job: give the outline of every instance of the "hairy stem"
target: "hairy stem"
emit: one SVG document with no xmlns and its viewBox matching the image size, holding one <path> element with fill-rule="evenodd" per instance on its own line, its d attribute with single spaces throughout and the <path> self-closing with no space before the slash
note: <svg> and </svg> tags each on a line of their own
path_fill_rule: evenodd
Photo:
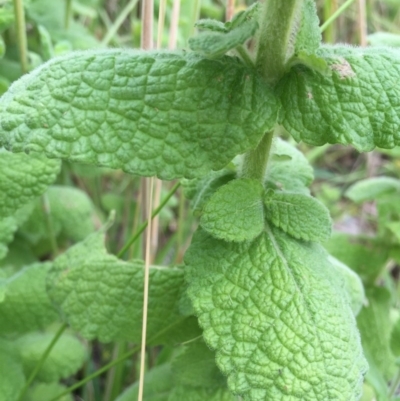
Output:
<svg viewBox="0 0 400 401">
<path fill-rule="evenodd" d="M 256 62 L 256 67 L 262 76 L 272 85 L 276 84 L 285 72 L 285 65 L 288 59 L 292 56 L 291 39 L 295 32 L 300 17 L 301 7 L 303 0 L 266 0 L 264 7 L 261 25 Z"/>
<path fill-rule="evenodd" d="M 265 175 L 266 169 L 274 135 L 274 131 L 266 133 L 256 148 L 246 153 L 244 157 L 241 176 L 244 178 L 251 178 L 259 180 L 263 182 Z"/>
</svg>

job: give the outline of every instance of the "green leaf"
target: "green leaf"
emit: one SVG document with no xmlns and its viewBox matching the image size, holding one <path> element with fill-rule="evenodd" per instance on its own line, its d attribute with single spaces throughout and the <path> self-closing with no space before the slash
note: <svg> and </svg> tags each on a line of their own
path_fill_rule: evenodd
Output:
<svg viewBox="0 0 400 401">
<path fill-rule="evenodd" d="M 219 32 L 220 32 L 224 33 L 229 31 L 229 30 L 225 25 L 223 22 L 211 19 L 201 19 L 195 23 L 195 27 L 196 27 L 200 30 Z"/>
<path fill-rule="evenodd" d="M 392 353 L 397 357 L 400 357 L 400 319 L 394 324 L 393 329 L 391 335 L 390 345 Z"/>
<path fill-rule="evenodd" d="M 368 178 L 357 182 L 348 188 L 344 195 L 356 203 L 360 203 L 371 200 L 375 200 L 379 197 L 383 195 L 398 192 L 400 191 L 400 180 L 390 177 L 381 176 L 383 177 L 378 177 Z"/>
<path fill-rule="evenodd" d="M 5 289 L 5 299 L 0 305 L 0 335 L 16 333 L 23 333 L 42 328 L 57 320 L 58 315 L 51 302 L 46 292 L 46 277 L 51 266 L 50 263 L 37 263 L 25 268 L 6 280 Z"/>
<path fill-rule="evenodd" d="M 375 33 L 368 35 L 367 39 L 369 44 L 372 46 L 383 47 L 381 46 L 400 47 L 400 35 L 386 32 L 375 32 Z"/>
<path fill-rule="evenodd" d="M 389 399 L 388 390 L 388 385 L 387 381 L 384 377 L 382 372 L 375 364 L 373 358 L 369 355 L 369 351 L 364 349 L 364 354 L 368 361 L 369 366 L 369 370 L 366 376 L 366 382 L 370 384 L 373 388 L 377 396 L 367 401 L 373 401 L 377 400 L 382 401 L 394 401 Z"/>
<path fill-rule="evenodd" d="M 0 7 L 0 31 L 1 33 L 8 28 L 14 24 L 15 17 L 14 16 L 13 4 L 11 0 L 7 0 L 2 2 L 2 7 Z"/>
<path fill-rule="evenodd" d="M 335 233 L 327 243 L 323 243 L 328 252 L 355 271 L 362 279 L 363 283 L 373 283 L 383 270 L 389 255 L 389 248 L 384 244 L 380 244 L 372 238 L 365 238 L 342 233 Z"/>
<path fill-rule="evenodd" d="M 309 187 L 314 179 L 314 170 L 302 152 L 301 152 L 292 145 L 287 142 L 280 139 L 281 138 L 275 138 L 272 154 L 272 161 L 269 165 L 267 172 L 265 184 L 266 188 L 279 189 L 290 192 L 297 192 L 305 194 L 309 194 L 310 192 Z"/>
<path fill-rule="evenodd" d="M 14 218 L 12 217 L 8 217 L 0 219 L 0 259 L 3 259 L 6 255 L 8 251 L 8 249 L 7 244 L 11 242 L 14 238 L 14 234 L 18 228 L 17 224 Z"/>
<path fill-rule="evenodd" d="M 53 399 L 58 395 L 65 391 L 66 387 L 58 383 L 38 383 L 31 389 L 29 391 L 28 401 L 49 401 Z M 68 394 L 58 399 L 58 401 L 73 401 L 72 394 Z"/>
<path fill-rule="evenodd" d="M 46 193 L 48 210 L 44 210 L 44 203 L 42 199 L 37 200 L 34 211 L 25 224 L 21 227 L 21 233 L 33 244 L 37 244 L 40 240 L 48 239 L 49 235 L 49 231 L 47 223 L 47 219 L 51 220 L 53 234 L 77 242 L 83 240 L 100 226 L 100 221 L 95 210 L 93 203 L 86 193 L 76 188 L 59 186 L 51 186 Z"/>
<path fill-rule="evenodd" d="M 174 386 L 172 370 L 170 364 L 166 364 L 157 366 L 146 373 L 144 380 L 144 401 L 167 401 L 170 393 Z M 137 401 L 138 397 L 139 384 L 135 383 L 127 389 L 115 401 Z"/>
<path fill-rule="evenodd" d="M 275 125 L 279 103 L 274 95 L 254 72 L 243 65 L 237 59 L 225 57 L 217 61 L 204 59 L 188 54 L 132 51 L 128 50 L 104 50 L 100 51 L 78 52 L 54 59 L 17 81 L 0 100 L 0 143 L 15 152 L 34 150 L 44 152 L 47 156 L 113 168 L 120 168 L 129 173 L 148 176 L 156 175 L 165 179 L 200 176 L 212 169 L 221 169 L 236 155 L 255 147 L 264 133 Z"/>
<path fill-rule="evenodd" d="M 346 298 L 339 287 L 335 273 L 323 249 L 317 244 L 296 241 L 279 230 L 271 230 L 266 225 L 266 231 L 252 241 L 236 244 L 214 239 L 202 230 L 197 232 L 185 257 L 189 287 L 188 291 L 208 345 L 217 351 L 217 363 L 223 374 L 228 375 L 228 385 L 231 391 L 249 401 L 263 400 L 276 401 L 286 399 L 325 401 L 329 399 L 356 400 L 360 397 L 363 376 L 367 368 L 362 352 L 354 317 Z"/>
<path fill-rule="evenodd" d="M 345 293 L 348 294 L 350 304 L 353 312 L 355 316 L 357 316 L 366 300 L 365 295 L 364 287 L 361 280 L 359 276 L 347 266 L 332 256 L 329 256 L 329 260 L 335 270 L 342 279 L 343 283 L 342 287 L 343 287 Z"/>
<path fill-rule="evenodd" d="M 386 380 L 391 379 L 395 369 L 395 359 L 391 351 L 390 344 L 392 326 L 389 315 L 390 307 L 390 294 L 388 290 L 384 288 L 372 287 L 366 287 L 366 293 L 368 304 L 361 311 L 357 318 L 357 321 L 361 334 L 362 345 L 368 359 L 369 363 L 375 365 L 378 370 L 382 372 Z"/>
<path fill-rule="evenodd" d="M 188 43 L 191 49 L 196 52 L 207 57 L 214 58 L 221 56 L 230 50 L 235 48 L 254 36 L 259 27 L 258 18 L 259 4 L 255 3 L 253 6 L 235 16 L 232 21 L 225 24 L 226 30 L 222 31 L 221 25 L 215 23 L 211 24 L 210 22 L 202 23 L 202 28 L 207 27 L 205 28 L 209 31 L 201 33 L 194 37 L 189 39 Z"/>
<path fill-rule="evenodd" d="M 17 401 L 21 390 L 25 383 L 25 379 L 22 367 L 20 363 L 12 356 L 0 349 L 0 399 L 6 401 Z"/>
<path fill-rule="evenodd" d="M 330 238 L 332 224 L 329 212 L 327 208 L 315 198 L 307 195 L 291 193 L 277 192 L 272 191 L 265 194 L 264 201 L 266 207 L 265 212 L 266 219 L 285 232 L 298 239 L 320 242 Z"/>
<path fill-rule="evenodd" d="M 82 366 L 87 357 L 87 353 L 85 348 L 81 342 L 74 336 L 67 334 L 63 334 L 58 340 L 40 369 L 36 377 L 37 380 L 49 383 L 67 378 L 79 370 Z M 16 345 L 20 353 L 25 373 L 27 378 L 36 367 L 42 356 L 45 351 L 54 337 L 54 333 L 39 333 L 38 332 L 28 334 L 16 340 Z"/>
<path fill-rule="evenodd" d="M 185 386 L 176 386 L 172 391 L 167 401 L 206 401 L 236 401 L 236 397 L 233 396 L 228 390 L 224 389 L 214 389 L 200 388 Z"/>
<path fill-rule="evenodd" d="M 4 258 L 8 254 L 8 249 L 7 245 L 14 240 L 14 235 L 17 230 L 28 218 L 31 213 L 33 208 L 33 204 L 27 204 L 20 209 L 15 212 L 14 215 L 4 218 L 0 218 L 0 260 Z"/>
<path fill-rule="evenodd" d="M 69 324 L 85 338 L 90 340 L 96 338 L 103 342 L 108 342 L 120 339 L 140 343 L 142 322 L 144 265 L 142 261 L 125 262 L 107 253 L 104 244 L 104 232 L 99 231 L 69 249 L 55 260 L 48 276 L 48 290 L 50 297 L 60 309 Z M 150 292 L 147 335 L 149 344 L 162 344 L 168 342 L 174 344 L 194 338 L 199 335 L 194 319 L 181 316 L 179 312 L 179 302 L 183 288 L 185 287 L 182 269 L 152 266 L 150 270 Z"/>
<path fill-rule="evenodd" d="M 352 145 L 360 151 L 369 151 L 375 147 L 390 148 L 400 144 L 400 89 L 396 83 L 400 74 L 400 54 L 394 50 L 386 48 L 357 48 L 336 46 L 321 48 L 316 54 L 326 60 L 332 72 L 331 76 L 323 75 L 300 66 L 294 68 L 281 81 L 277 90 L 283 104 L 279 119 L 284 128 L 298 141 L 302 140 L 309 144 L 318 146 L 327 143 L 339 143 Z"/>
<path fill-rule="evenodd" d="M 396 225 L 400 220 L 400 207 L 399 196 L 398 191 L 394 193 L 389 193 L 385 195 L 381 195 L 377 200 L 378 218 L 378 235 L 383 237 L 389 232 L 391 238 L 394 233 L 396 237 Z M 389 245 L 388 241 L 387 239 L 387 245 Z M 397 242 L 396 238 L 394 242 Z"/>
<path fill-rule="evenodd" d="M 320 46 L 321 41 L 322 37 L 319 26 L 319 20 L 315 0 L 304 0 L 303 3 L 302 8 L 300 28 L 298 32 L 296 37 L 295 48 L 295 53 L 303 52 L 310 55 L 316 52 Z"/>
<path fill-rule="evenodd" d="M 60 162 L 56 160 L 50 160 L 40 155 L 13 154 L 0 148 L 0 218 L 12 215 L 15 211 L 43 193 L 50 184 L 55 180 L 60 168 Z"/>
<path fill-rule="evenodd" d="M 189 180 L 183 179 L 182 181 L 185 197 L 191 200 L 191 210 L 195 216 L 200 216 L 205 205 L 217 189 L 226 184 L 235 178 L 236 178 L 236 170 L 233 165 L 218 171 L 212 171 L 203 177 Z"/>
<path fill-rule="evenodd" d="M 172 366 L 175 382 L 178 385 L 185 386 L 202 387 L 210 389 L 218 387 L 226 387 L 226 380 L 216 366 L 214 353 L 209 349 L 205 343 L 201 341 L 197 341 L 186 346 L 184 352 L 174 360 Z"/>
<path fill-rule="evenodd" d="M 262 197 L 263 191 L 263 187 L 259 181 L 251 179 L 239 179 L 230 182 L 216 191 L 205 205 L 200 221 L 201 227 L 215 237 L 229 241 L 239 241 L 251 240 L 260 234 L 264 226 L 264 218 Z"/>
</svg>

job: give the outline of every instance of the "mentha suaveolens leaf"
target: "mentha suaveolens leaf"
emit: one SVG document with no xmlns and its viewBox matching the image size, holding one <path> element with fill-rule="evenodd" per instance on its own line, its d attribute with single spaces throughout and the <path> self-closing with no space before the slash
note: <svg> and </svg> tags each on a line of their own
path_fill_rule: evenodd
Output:
<svg viewBox="0 0 400 401">
<path fill-rule="evenodd" d="M 356 48 L 340 46 L 323 47 L 316 53 L 328 63 L 331 74 L 322 74 L 302 66 L 296 66 L 279 82 L 278 89 L 283 106 L 280 112 L 280 121 L 287 131 L 297 139 L 312 145 L 321 145 L 327 143 L 339 143 L 352 145 L 361 151 L 370 151 L 376 146 L 388 149 L 400 144 L 400 89 L 397 83 L 400 77 L 400 52 L 389 48 Z"/>
<path fill-rule="evenodd" d="M 275 192 L 271 190 L 267 192 L 264 198 L 266 219 L 274 225 L 295 238 L 310 241 L 321 242 L 330 238 L 332 224 L 329 212 L 327 208 L 315 198 L 310 196 L 296 193 Z"/>
<path fill-rule="evenodd" d="M 361 395 L 363 378 L 367 368 L 353 314 L 347 298 L 342 292 L 326 253 L 318 244 L 295 240 L 281 231 L 266 226 L 265 231 L 251 242 L 231 243 L 216 239 L 200 229 L 195 235 L 185 258 L 189 287 L 188 291 L 208 345 L 216 351 L 217 365 L 228 378 L 228 385 L 232 392 L 242 396 L 245 401 L 328 401 L 357 401 Z"/>
<path fill-rule="evenodd" d="M 44 192 L 50 184 L 54 182 L 60 170 L 60 161 L 48 159 L 42 155 L 34 154 L 29 155 L 23 154 L 14 154 L 5 150 L 0 148 L 0 218 L 9 216 Z"/>
<path fill-rule="evenodd" d="M 218 189 L 211 197 L 205 205 L 200 221 L 201 227 L 215 237 L 221 239 L 238 242 L 253 239 L 262 232 L 264 225 L 264 221 L 263 202 L 262 198 L 263 192 L 263 186 L 259 181 L 252 179 L 240 179 L 232 181 Z"/>
<path fill-rule="evenodd" d="M 246 67 L 236 58 L 224 57 L 217 60 L 204 59 L 193 54 L 120 50 L 101 50 L 73 53 L 54 59 L 17 81 L 0 100 L 0 143 L 14 152 L 31 151 L 42 152 L 51 157 L 114 168 L 120 168 L 129 173 L 147 176 L 155 175 L 165 179 L 200 176 L 212 169 L 221 169 L 235 156 L 255 147 L 264 133 L 275 125 L 279 106 L 278 99 L 253 70 Z"/>
<path fill-rule="evenodd" d="M 50 297 L 70 325 L 86 339 L 98 339 L 103 342 L 118 340 L 127 340 L 139 342 L 141 338 L 143 295 L 144 265 L 143 261 L 126 262 L 108 253 L 104 245 L 105 235 L 103 230 L 91 235 L 83 241 L 70 248 L 64 253 L 56 258 L 48 275 L 47 287 Z M 150 277 L 148 325 L 148 344 L 163 344 L 171 342 L 174 344 L 194 338 L 199 335 L 197 323 L 193 317 L 185 317 L 180 314 L 179 307 L 181 295 L 185 286 L 182 269 L 156 266 L 150 266 Z"/>
<path fill-rule="evenodd" d="M 247 40 L 254 36 L 259 27 L 258 19 L 260 14 L 260 3 L 255 3 L 254 5 L 234 16 L 233 20 L 221 25 L 218 21 L 206 20 L 201 21 L 197 26 L 201 29 L 206 29 L 206 32 L 203 32 L 192 38 L 190 38 L 188 42 L 191 49 L 207 57 L 214 58 L 218 57 L 242 44 Z"/>
</svg>

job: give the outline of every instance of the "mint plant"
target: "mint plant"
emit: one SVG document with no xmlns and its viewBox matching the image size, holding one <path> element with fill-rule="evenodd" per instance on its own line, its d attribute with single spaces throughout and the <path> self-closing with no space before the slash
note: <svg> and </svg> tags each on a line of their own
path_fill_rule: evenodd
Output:
<svg viewBox="0 0 400 401">
<path fill-rule="evenodd" d="M 255 4 L 225 24 L 206 19 L 197 23 L 202 32 L 189 41 L 192 52 L 141 51 L 104 49 L 71 53 L 54 58 L 15 82 L 0 100 L 0 145 L 9 151 L 1 150 L 0 162 L 7 166 L 19 157 L 27 161 L 20 170 L 1 168 L 0 225 L 6 227 L 0 236 L 0 257 L 5 256 L 14 231 L 18 231 L 40 250 L 54 244 L 43 244 L 45 230 L 76 243 L 49 263 L 33 264 L 0 280 L 0 316 L 6 323 L 0 325 L 0 377 L 9 378 L 0 390 L 0 397 L 21 401 L 35 376 L 32 395 L 54 390 L 54 400 L 66 395 L 56 382 L 79 369 L 86 356 L 74 337 L 56 331 L 59 347 L 52 358 L 40 360 L 51 340 L 46 332 L 41 337 L 27 332 L 45 328 L 59 318 L 86 339 L 104 342 L 127 340 L 140 343 L 143 261 L 125 261 L 107 252 L 104 243 L 109 223 L 95 233 L 93 224 L 86 224 L 95 209 L 87 198 L 56 186 L 49 188 L 41 202 L 52 204 L 52 217 L 34 201 L 54 180 L 59 168 L 59 159 L 122 170 L 138 176 L 156 176 L 164 180 L 180 179 L 201 223 L 184 258 L 184 267 L 151 266 L 148 335 L 148 345 L 186 344 L 184 351 L 152 369 L 147 377 L 149 400 L 157 385 L 169 401 L 189 400 L 271 400 L 344 401 L 359 400 L 368 368 L 355 321 L 365 298 L 361 279 L 320 245 L 330 237 L 331 223 L 328 210 L 309 193 L 314 172 L 302 153 L 276 136 L 284 130 L 298 141 L 317 146 L 327 143 L 349 144 L 361 151 L 370 151 L 376 146 L 391 148 L 400 144 L 399 55 L 388 48 L 363 49 L 322 45 L 314 0 L 271 0 Z M 70 196 L 78 202 L 67 217 L 62 212 L 62 199 Z M 136 383 L 117 399 L 127 401 L 137 389 Z M 255 43 L 254 55 L 243 44 L 250 39 Z M 36 363 L 42 364 L 39 375 L 31 376 Z M 34 297 L 36 306 L 32 312 L 28 306 Z M 32 237 L 31 226 L 39 227 Z M 67 358 L 64 346 L 72 351 Z M 7 360 L 16 372 L 7 369 Z"/>
</svg>

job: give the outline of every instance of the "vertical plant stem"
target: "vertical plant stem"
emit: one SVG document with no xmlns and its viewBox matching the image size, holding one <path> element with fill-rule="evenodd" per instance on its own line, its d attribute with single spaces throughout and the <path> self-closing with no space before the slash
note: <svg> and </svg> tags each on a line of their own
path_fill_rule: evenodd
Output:
<svg viewBox="0 0 400 401">
<path fill-rule="evenodd" d="M 154 4 L 153 0 L 143 0 L 142 7 L 142 27 L 141 44 L 141 48 L 145 50 L 151 50 L 153 47 L 153 24 Z"/>
<path fill-rule="evenodd" d="M 324 5 L 324 11 L 323 15 L 324 17 L 324 21 L 328 20 L 333 13 L 335 12 L 334 8 L 334 4 L 333 0 L 325 0 Z M 335 39 L 334 25 L 332 24 L 328 26 L 324 33 L 324 39 L 326 43 L 334 43 Z"/>
<path fill-rule="evenodd" d="M 160 0 L 159 11 L 158 25 L 157 42 L 157 49 L 160 49 L 162 46 L 162 39 L 164 30 L 165 22 L 166 8 L 166 4 L 167 0 Z"/>
<path fill-rule="evenodd" d="M 27 390 L 39 372 L 47 358 L 63 333 L 67 327 L 67 323 L 64 323 L 59 329 L 56 333 L 52 340 L 41 357 L 38 363 L 27 380 L 25 385 L 22 390 L 18 399 L 18 401 L 22 401 Z"/>
<path fill-rule="evenodd" d="M 201 0 L 191 0 L 194 2 L 193 7 L 193 12 L 191 16 L 191 20 L 190 25 L 191 29 L 189 33 L 189 37 L 193 36 L 195 32 L 195 24 L 199 18 L 200 12 L 200 4 Z M 187 37 L 186 40 L 188 39 Z"/>
<path fill-rule="evenodd" d="M 148 223 L 145 247 L 145 260 L 144 283 L 143 306 L 142 340 L 141 345 L 141 355 L 139 381 L 138 401 L 143 401 L 145 367 L 146 349 L 147 317 L 148 307 L 149 274 L 151 239 L 152 207 L 154 178 L 142 180 L 142 187 L 144 190 L 147 200 L 148 201 L 143 204 L 147 206 L 147 219 Z M 151 50 L 153 47 L 153 24 L 154 4 L 154 0 L 143 0 L 142 11 L 142 24 L 141 47 L 145 50 Z"/>
<path fill-rule="evenodd" d="M 183 259 L 183 252 L 184 254 L 183 247 L 183 235 L 185 227 L 185 199 L 183 191 L 180 191 L 179 198 L 178 224 L 177 233 L 177 245 L 176 249 L 177 249 L 175 260 L 177 264 L 181 263 Z"/>
<path fill-rule="evenodd" d="M 23 73 L 27 73 L 29 68 L 28 63 L 28 57 L 27 42 L 26 31 L 25 14 L 23 4 L 23 0 L 14 0 L 14 10 L 16 21 L 16 27 L 18 39 L 18 44 L 19 52 L 21 67 Z"/>
<path fill-rule="evenodd" d="M 358 10 L 359 8 L 358 17 L 358 21 L 360 36 L 360 44 L 363 48 L 367 46 L 367 29 L 366 8 L 366 0 L 358 0 Z"/>
<path fill-rule="evenodd" d="M 122 257 L 123 255 L 140 236 L 144 231 L 148 225 L 150 220 L 146 220 L 138 229 L 135 234 L 132 235 L 132 236 L 124 246 L 118 253 L 117 255 L 118 257 Z M 177 182 L 162 201 L 160 204 L 160 206 L 153 211 L 151 217 L 154 218 L 163 208 L 176 191 L 180 186 L 180 182 Z"/>
<path fill-rule="evenodd" d="M 264 78 L 273 86 L 284 74 L 286 61 L 290 58 L 292 50 L 290 43 L 290 38 L 294 31 L 300 16 L 302 0 L 266 0 L 264 7 L 260 31 L 259 42 L 256 61 L 256 67 Z"/>
<path fill-rule="evenodd" d="M 138 2 L 138 0 L 131 0 L 125 7 L 121 12 L 111 27 L 108 31 L 106 35 L 103 39 L 101 43 L 103 46 L 107 46 L 117 33 L 119 29 L 125 20 L 136 6 Z"/>
<path fill-rule="evenodd" d="M 148 188 L 148 218 L 149 224 L 147 230 L 146 240 L 145 259 L 144 284 L 143 307 L 142 341 L 141 346 L 141 350 L 140 373 L 139 382 L 138 401 L 143 401 L 144 381 L 145 372 L 146 350 L 147 320 L 148 308 L 149 286 L 149 276 L 151 251 L 151 217 L 153 193 L 154 179 L 150 177 Z"/>
<path fill-rule="evenodd" d="M 47 194 L 42 195 L 42 207 L 45 218 L 45 221 L 48 235 L 54 258 L 58 253 L 58 247 L 54 230 L 51 214 L 51 208 Z"/>
<path fill-rule="evenodd" d="M 235 4 L 235 0 L 227 0 L 226 13 L 225 17 L 226 21 L 230 21 L 232 18 L 234 14 Z"/>
<path fill-rule="evenodd" d="M 66 0 L 65 17 L 64 26 L 65 24 L 65 29 L 68 30 L 72 12 L 72 0 Z"/>
<path fill-rule="evenodd" d="M 242 171 L 241 176 L 245 178 L 251 178 L 256 179 L 262 182 L 264 181 L 265 174 L 274 134 L 274 130 L 270 132 L 266 133 L 256 148 L 246 153 L 244 157 Z"/>
<path fill-rule="evenodd" d="M 179 22 L 180 10 L 180 0 L 174 0 L 173 5 L 172 13 L 170 30 L 169 35 L 169 43 L 168 47 L 171 51 L 172 50 L 176 48 L 178 33 Z"/>
<path fill-rule="evenodd" d="M 321 33 L 323 33 L 332 22 L 334 22 L 347 8 L 356 0 L 347 0 L 346 2 L 342 4 L 342 6 L 337 9 L 324 23 L 320 28 Z"/>
</svg>

